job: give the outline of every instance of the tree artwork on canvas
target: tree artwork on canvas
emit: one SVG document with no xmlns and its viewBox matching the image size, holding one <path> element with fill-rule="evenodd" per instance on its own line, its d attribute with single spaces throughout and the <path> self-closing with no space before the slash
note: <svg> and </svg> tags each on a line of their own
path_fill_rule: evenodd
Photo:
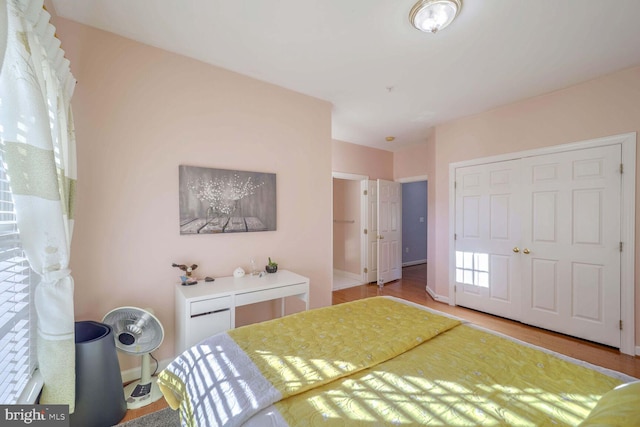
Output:
<svg viewBox="0 0 640 427">
<path fill-rule="evenodd" d="M 276 230 L 276 178 L 274 173 L 248 172 L 180 165 L 179 168 L 180 234 L 205 234 L 262 231 Z"/>
</svg>

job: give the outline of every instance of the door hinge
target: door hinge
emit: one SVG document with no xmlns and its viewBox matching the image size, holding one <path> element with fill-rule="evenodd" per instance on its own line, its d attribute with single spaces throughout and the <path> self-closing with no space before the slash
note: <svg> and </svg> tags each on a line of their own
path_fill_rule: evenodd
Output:
<svg viewBox="0 0 640 427">
<path fill-rule="evenodd" d="M 454 240 L 457 240 L 457 234 L 454 233 Z"/>
<path fill-rule="evenodd" d="M 457 292 L 457 285 L 454 285 L 454 292 Z"/>
<path fill-rule="evenodd" d="M 364 233 L 365 235 L 368 234 L 368 230 L 366 229 L 364 229 Z"/>
<path fill-rule="evenodd" d="M 364 190 L 363 193 L 364 196 L 367 196 L 368 194 L 368 190 Z"/>
<path fill-rule="evenodd" d="M 623 252 L 623 242 L 620 242 L 619 245 L 619 251 L 622 252 Z"/>
<path fill-rule="evenodd" d="M 619 329 L 622 330 L 623 330 L 623 322 L 621 319 L 619 322 Z"/>
<path fill-rule="evenodd" d="M 364 273 L 368 273 L 368 268 L 365 267 L 364 269 Z"/>
<path fill-rule="evenodd" d="M 622 162 L 620 165 L 620 174 L 623 174 L 624 170 Z"/>
<path fill-rule="evenodd" d="M 458 182 L 454 181 L 454 189 L 458 188 L 457 187 L 457 183 Z"/>
</svg>

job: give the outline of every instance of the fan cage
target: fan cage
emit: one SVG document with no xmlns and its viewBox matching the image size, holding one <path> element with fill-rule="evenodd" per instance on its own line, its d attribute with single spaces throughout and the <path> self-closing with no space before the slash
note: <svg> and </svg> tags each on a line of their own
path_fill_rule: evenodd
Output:
<svg viewBox="0 0 640 427">
<path fill-rule="evenodd" d="M 116 346 L 121 351 L 131 354 L 142 354 L 152 352 L 160 346 L 163 340 L 164 333 L 163 328 L 159 320 L 148 310 L 141 309 L 136 307 L 121 307 L 111 311 L 104 317 L 103 322 L 113 327 Z"/>
</svg>

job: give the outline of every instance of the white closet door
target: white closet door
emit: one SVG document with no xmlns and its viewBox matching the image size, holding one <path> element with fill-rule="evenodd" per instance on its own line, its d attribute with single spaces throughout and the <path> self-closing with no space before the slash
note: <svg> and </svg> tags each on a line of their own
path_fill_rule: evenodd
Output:
<svg viewBox="0 0 640 427">
<path fill-rule="evenodd" d="M 534 325 L 616 347 L 620 347 L 620 208 L 621 180 L 619 170 L 621 159 L 621 146 L 613 145 L 522 159 L 523 237 L 520 255 L 522 262 L 522 322 Z"/>
<path fill-rule="evenodd" d="M 520 236 L 519 196 L 518 192 L 520 175 L 519 160 L 513 160 L 456 169 L 456 222 L 455 259 L 456 304 L 517 320 L 520 318 L 520 286 L 519 253 L 513 250 L 519 250 Z"/>
</svg>

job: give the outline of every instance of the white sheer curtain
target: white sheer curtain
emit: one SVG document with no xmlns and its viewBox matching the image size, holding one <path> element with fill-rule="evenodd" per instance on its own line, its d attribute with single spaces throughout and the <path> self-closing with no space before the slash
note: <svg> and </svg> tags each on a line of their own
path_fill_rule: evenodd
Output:
<svg viewBox="0 0 640 427">
<path fill-rule="evenodd" d="M 40 403 L 68 404 L 72 413 L 75 402 L 75 362 L 73 282 L 68 265 L 73 222 L 73 208 L 76 182 L 75 141 L 70 103 L 75 83 L 54 28 L 49 22 L 50 16 L 43 8 L 43 0 L 0 0 L 0 5 L 6 12 L 6 45 L 0 75 L 0 141 L 13 195 L 22 244 L 32 269 L 42 278 L 35 292 L 35 299 L 38 327 L 37 350 L 39 367 L 45 382 Z"/>
</svg>

